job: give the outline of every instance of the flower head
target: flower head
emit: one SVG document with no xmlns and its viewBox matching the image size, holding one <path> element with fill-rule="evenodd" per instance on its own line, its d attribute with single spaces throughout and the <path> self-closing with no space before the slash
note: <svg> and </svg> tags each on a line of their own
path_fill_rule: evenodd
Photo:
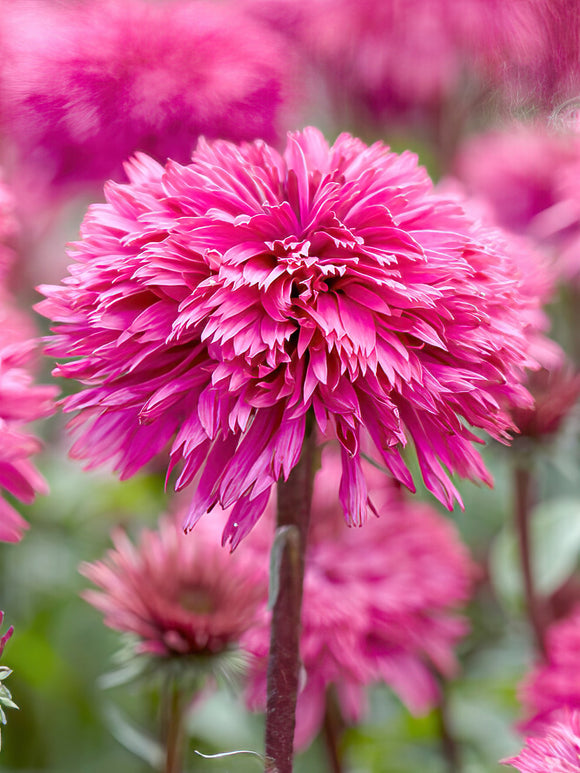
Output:
<svg viewBox="0 0 580 773">
<path fill-rule="evenodd" d="M 186 163 L 200 134 L 239 141 L 261 137 L 274 139 L 277 108 L 282 100 L 283 50 L 273 42 L 273 34 L 251 21 L 231 4 L 173 1 L 153 4 L 144 0 L 91 0 L 83 3 L 6 3 L 2 8 L 4 34 L 0 70 L 3 128 L 18 150 L 20 163 L 36 185 L 99 182 L 122 173 L 122 162 L 136 150 L 146 151 L 164 163 L 168 156 Z"/>
<path fill-rule="evenodd" d="M 521 436 L 526 438 L 541 439 L 556 433 L 577 402 L 580 395 L 580 374 L 574 373 L 569 365 L 565 364 L 553 370 L 543 369 L 531 373 L 528 383 L 528 387 L 535 399 L 534 407 L 514 409 L 512 416 Z"/>
<path fill-rule="evenodd" d="M 253 624 L 259 604 L 267 592 L 267 587 L 253 565 L 240 554 L 230 555 L 219 546 L 212 520 L 205 521 L 193 535 L 185 536 L 174 518 L 161 519 L 158 530 L 144 530 L 135 546 L 121 529 L 113 534 L 114 549 L 110 550 L 104 560 L 82 565 L 81 572 L 99 589 L 85 591 L 83 597 L 104 614 L 104 623 L 110 627 L 133 635 L 136 640 L 135 652 L 163 659 L 184 658 L 201 655 L 218 655 L 234 647 L 243 633 Z"/>
<path fill-rule="evenodd" d="M 562 711 L 567 708 L 572 709 L 580 709 L 580 672 L 579 668 L 580 638 L 580 606 L 576 608 L 568 617 L 552 625 L 548 631 L 546 662 L 538 665 L 526 679 L 521 689 L 520 696 L 528 715 L 525 727 L 534 731 L 545 729 L 546 725 L 562 717 Z"/>
<path fill-rule="evenodd" d="M 438 195 L 412 153 L 397 155 L 380 143 L 369 147 L 345 133 L 330 148 L 318 130 L 310 128 L 289 136 L 283 155 L 262 142 L 238 146 L 225 142 L 200 142 L 188 167 L 170 161 L 165 169 L 141 154 L 128 165 L 129 185 L 107 185 L 107 204 L 91 206 L 72 254 L 76 260 L 62 286 L 41 288 L 48 297 L 38 309 L 59 324 L 48 352 L 75 360 L 58 365 L 55 374 L 82 381 L 88 388 L 64 401 L 66 411 L 79 411 L 70 426 L 80 435 L 71 452 L 92 466 L 111 461 L 125 479 L 170 443 L 170 469 L 182 465 L 175 487 L 181 490 L 201 473 L 187 521 L 189 527 L 217 504 L 233 508 L 224 536 L 235 544 L 250 530 L 266 506 L 272 485 L 294 467 L 300 455 L 307 415 L 312 415 L 322 436 L 338 437 L 342 451 L 341 499 L 348 522 L 361 523 L 367 515 L 367 494 L 360 459 L 361 429 L 366 428 L 390 472 L 412 490 L 415 486 L 399 450 L 412 439 L 426 486 L 450 508 L 459 496 L 445 469 L 487 483 L 491 480 L 471 442 L 477 440 L 467 425 L 477 426 L 501 441 L 512 425 L 500 402 L 527 404 L 531 398 L 519 382 L 528 359 L 525 314 L 531 300 L 521 294 L 517 273 L 498 231 L 474 224 L 457 202 Z"/>
<path fill-rule="evenodd" d="M 567 711 L 563 715 L 561 720 L 548 726 L 543 736 L 527 738 L 526 742 L 527 746 L 517 756 L 501 761 L 506 765 L 511 765 L 522 773 L 576 773 L 580 773 L 580 711 Z"/>
<path fill-rule="evenodd" d="M 32 337 L 32 327 L 28 319 L 12 307 L 4 297 L 0 297 L 0 486 L 22 502 L 31 503 L 36 493 L 47 493 L 48 489 L 45 481 L 28 459 L 41 449 L 41 444 L 35 437 L 23 431 L 24 424 L 49 415 L 54 409 L 53 401 L 57 391 L 54 386 L 35 386 L 30 368 L 38 344 Z M 11 542 L 19 541 L 27 524 L 13 506 L 0 496 L 0 541 Z"/>
<path fill-rule="evenodd" d="M 497 222 L 502 226 L 516 233 L 525 235 L 535 241 L 556 263 L 560 276 L 577 281 L 580 276 L 580 262 L 578 258 L 580 239 L 580 188 L 577 183 L 580 172 L 580 138 L 577 133 L 551 130 L 534 126 L 516 126 L 508 130 L 490 132 L 468 141 L 457 156 L 455 168 L 457 175 L 463 180 L 469 192 L 482 198 L 488 203 Z"/>
<path fill-rule="evenodd" d="M 300 651 L 305 673 L 305 685 L 298 698 L 296 746 L 304 746 L 315 736 L 323 721 L 327 690 L 333 686 L 345 719 L 356 723 L 365 710 L 365 687 L 382 680 L 391 686 L 413 713 L 422 714 L 435 704 L 439 695 L 435 672 L 451 675 L 457 667 L 452 647 L 466 631 L 466 623 L 451 610 L 468 597 L 474 570 L 467 553 L 450 524 L 427 505 L 405 502 L 387 475 L 369 467 L 366 473 L 371 495 L 378 514 L 358 530 L 346 528 L 337 497 L 328 494 L 340 472 L 339 453 L 323 454 L 323 465 L 315 480 L 312 517 L 306 560 Z M 261 626 L 253 627 L 244 638 L 244 645 L 255 657 L 247 700 L 253 708 L 264 706 L 269 632 L 266 615 Z M 257 565 L 266 565 L 271 537 L 261 528 L 250 536 L 248 548 L 258 553 Z"/>
</svg>

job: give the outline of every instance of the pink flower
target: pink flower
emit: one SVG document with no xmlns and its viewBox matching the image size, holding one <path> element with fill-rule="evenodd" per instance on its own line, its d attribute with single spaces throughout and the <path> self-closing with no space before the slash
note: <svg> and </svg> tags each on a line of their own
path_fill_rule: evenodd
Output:
<svg viewBox="0 0 580 773">
<path fill-rule="evenodd" d="M 5 634 L 0 637 L 0 657 L 2 656 L 5 646 L 8 641 L 11 637 L 14 631 L 13 626 L 10 626 L 7 630 Z M 4 612 L 0 610 L 0 627 L 2 626 L 4 619 Z"/>
<path fill-rule="evenodd" d="M 544 736 L 527 738 L 526 742 L 527 746 L 517 756 L 501 761 L 506 765 L 511 765 L 522 773 L 580 773 L 580 712 L 576 711 L 564 712 L 561 721 L 554 723 L 547 727 Z"/>
<path fill-rule="evenodd" d="M 452 675 L 457 667 L 452 647 L 466 631 L 466 624 L 451 609 L 468 598 L 474 567 L 451 525 L 426 505 L 405 503 L 388 476 L 372 468 L 365 470 L 371 495 L 379 516 L 356 530 L 346 528 L 337 497 L 329 495 L 340 472 L 340 456 L 335 452 L 323 455 L 323 465 L 315 480 L 312 523 L 307 550 L 300 650 L 305 673 L 305 685 L 298 697 L 296 747 L 308 745 L 323 723 L 327 690 L 333 685 L 345 720 L 359 722 L 365 710 L 365 687 L 382 680 L 391 686 L 413 713 L 423 714 L 437 702 L 438 690 L 435 672 Z M 266 671 L 269 637 L 268 619 L 265 615 L 261 626 L 251 629 L 244 638 L 244 645 L 255 657 L 247 699 L 252 708 L 264 708 L 266 691 Z M 248 548 L 257 552 L 256 564 L 266 566 L 271 537 L 268 530 L 258 529 L 248 541 Z"/>
<path fill-rule="evenodd" d="M 98 182 L 122 173 L 122 161 L 136 150 L 144 150 L 164 163 L 168 156 L 187 163 L 199 135 L 239 140 L 276 137 L 275 119 L 282 97 L 284 53 L 271 32 L 252 22 L 230 3 L 180 2 L 149 3 L 144 0 L 90 0 L 80 3 L 7 2 L 2 5 L 3 43 L 0 72 L 4 130 L 19 151 L 20 163 L 35 186 Z"/>
<path fill-rule="evenodd" d="M 562 718 L 564 708 L 580 709 L 580 607 L 577 606 L 569 617 L 552 625 L 547 634 L 547 661 L 538 665 L 525 680 L 519 693 L 529 718 L 524 726 L 532 731 L 543 730 L 552 722 Z"/>
<path fill-rule="evenodd" d="M 41 450 L 41 444 L 35 437 L 23 431 L 24 424 L 48 415 L 54 411 L 53 400 L 58 390 L 52 386 L 35 386 L 30 369 L 37 343 L 31 338 L 32 327 L 27 319 L 11 307 L 4 297 L 0 297 L 0 486 L 25 504 L 32 502 L 36 493 L 47 494 L 48 488 L 43 478 L 29 461 L 29 457 Z M 0 542 L 18 542 L 27 524 L 16 510 L 0 496 Z"/>
<path fill-rule="evenodd" d="M 104 614 L 104 621 L 107 626 L 136 636 L 136 652 L 166 658 L 219 654 L 234 647 L 241 636 L 255 622 L 258 606 L 267 592 L 267 586 L 253 564 L 239 553 L 231 555 L 219 546 L 213 521 L 207 518 L 191 536 L 185 536 L 175 519 L 163 518 L 157 531 L 144 530 L 135 546 L 121 529 L 113 534 L 114 549 L 110 550 L 103 561 L 82 564 L 81 572 L 100 589 L 83 592 L 85 599 Z"/>
<path fill-rule="evenodd" d="M 540 440 L 546 437 L 557 433 L 565 419 L 570 413 L 580 397 L 580 374 L 574 372 L 569 364 L 565 364 L 553 370 L 542 369 L 531 374 L 528 383 L 528 387 L 535 400 L 533 407 L 514 409 L 512 417 L 522 437 L 531 438 Z"/>
<path fill-rule="evenodd" d="M 66 411 L 79 411 L 70 426 L 79 435 L 71 455 L 89 460 L 89 467 L 109 462 L 127 479 L 170 443 L 170 471 L 181 465 L 175 488 L 183 489 L 201 473 L 187 520 L 188 528 L 216 504 L 233 509 L 223 537 L 236 545 L 263 512 L 273 484 L 297 464 L 309 414 L 324 437 L 338 437 L 342 450 L 341 499 L 348 522 L 359 524 L 367 517 L 367 493 L 360 460 L 360 434 L 365 426 L 389 471 L 413 491 L 414 483 L 399 450 L 412 439 L 426 486 L 450 509 L 459 495 L 445 470 L 490 483 L 468 423 L 503 441 L 513 424 L 499 402 L 529 404 L 530 397 L 520 383 L 523 367 L 528 364 L 525 319 L 530 300 L 521 294 L 516 269 L 506 255 L 499 232 L 474 224 L 458 203 L 438 195 L 413 153 L 395 154 L 380 143 L 369 147 L 345 133 L 330 148 L 319 131 L 311 128 L 289 136 L 283 156 L 262 141 L 237 147 L 226 142 L 200 142 L 188 167 L 170 161 L 165 169 L 141 154 L 127 166 L 130 184 L 106 186 L 107 204 L 91 206 L 71 256 L 77 259 L 62 287 L 45 287 L 41 312 L 60 324 L 48 352 L 75 360 L 59 365 L 54 374 L 80 380 L 88 388 L 64 401 Z"/>
<path fill-rule="evenodd" d="M 518 78 L 520 68 L 526 68 L 548 49 L 544 18 L 540 11 L 543 3 L 536 0 L 515 0 L 510 4 L 497 0 L 462 0 L 460 13 L 455 0 L 301 0 L 247 0 L 247 4 L 258 17 L 271 23 L 274 28 L 283 30 L 299 49 L 307 63 L 313 61 L 339 106 L 349 106 L 356 120 L 389 117 L 424 118 L 424 109 L 437 111 L 449 109 L 451 100 L 457 95 L 472 100 L 474 91 L 491 80 L 496 87 L 505 88 L 506 67 L 515 70 L 513 77 Z"/>
<path fill-rule="evenodd" d="M 484 199 L 491 208 L 495 218 L 500 225 L 516 233 L 530 237 L 553 258 L 557 258 L 557 269 L 563 278 L 579 280 L 580 274 L 580 262 L 578 258 L 580 242 L 580 187 L 578 183 L 580 172 L 580 138 L 576 133 L 548 131 L 541 127 L 516 126 L 508 130 L 491 132 L 470 140 L 459 153 L 455 166 L 456 173 L 464 182 L 469 192 Z"/>
</svg>

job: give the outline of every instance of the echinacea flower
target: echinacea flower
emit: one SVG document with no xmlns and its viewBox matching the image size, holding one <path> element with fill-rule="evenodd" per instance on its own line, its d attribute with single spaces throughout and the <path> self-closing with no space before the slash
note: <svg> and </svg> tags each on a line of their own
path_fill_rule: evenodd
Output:
<svg viewBox="0 0 580 773">
<path fill-rule="evenodd" d="M 378 516 L 357 529 L 347 529 L 337 497 L 329 494 L 340 473 L 339 453 L 325 448 L 322 467 L 315 478 L 311 525 L 306 558 L 300 651 L 305 675 L 303 688 L 298 697 L 295 745 L 299 748 L 308 744 L 323 724 L 327 691 L 334 689 L 344 720 L 357 723 L 365 712 L 365 687 L 384 680 L 414 714 L 423 714 L 437 703 L 439 692 L 435 673 L 453 675 L 457 665 L 452 647 L 466 631 L 466 623 L 453 610 L 468 598 L 474 570 L 468 555 L 451 524 L 426 505 L 405 501 L 388 476 L 370 467 L 365 471 Z M 249 630 L 242 643 L 255 657 L 250 673 L 248 701 L 252 709 L 265 706 L 267 661 L 269 636 L 266 614 L 261 624 Z M 256 553 L 256 564 L 266 567 L 271 539 L 269 530 L 257 528 L 248 541 L 247 549 Z"/>
<path fill-rule="evenodd" d="M 144 530 L 135 545 L 120 528 L 113 535 L 114 549 L 109 550 L 104 560 L 83 564 L 80 571 L 98 588 L 83 592 L 85 599 L 104 614 L 105 625 L 133 636 L 135 654 L 148 655 L 161 660 L 184 659 L 223 654 L 236 646 L 241 636 L 254 623 L 259 605 L 267 591 L 267 585 L 257 572 L 255 565 L 239 553 L 231 555 L 220 547 L 211 520 L 204 521 L 193 535 L 186 536 L 175 519 L 167 517 L 161 520 L 157 530 Z"/>
<path fill-rule="evenodd" d="M 515 125 L 502 131 L 497 130 L 472 138 L 460 150 L 455 162 L 455 172 L 464 183 L 468 192 L 483 199 L 490 208 L 498 224 L 507 229 L 530 238 L 554 260 L 560 277 L 577 282 L 580 275 L 580 262 L 578 258 L 580 241 L 580 137 L 576 131 L 550 129 L 540 126 Z"/>
<path fill-rule="evenodd" d="M 468 424 L 504 441 L 513 425 L 502 404 L 528 404 L 531 398 L 520 382 L 529 360 L 526 315 L 531 299 L 521 293 L 518 272 L 506 253 L 500 232 L 474 223 L 457 202 L 436 194 L 428 176 L 411 153 L 396 154 L 380 143 L 369 146 L 345 133 L 330 147 L 316 128 L 290 134 L 283 155 L 260 141 L 238 147 L 225 141 L 200 142 L 188 167 L 170 161 L 165 168 L 142 154 L 126 165 L 130 183 L 106 186 L 107 204 L 92 205 L 82 227 L 82 237 L 69 254 L 76 260 L 62 286 L 40 288 L 48 298 L 38 309 L 58 324 L 47 352 L 74 360 L 60 363 L 54 374 L 81 381 L 87 388 L 64 400 L 65 411 L 79 411 L 70 426 L 79 435 L 70 453 L 94 466 L 111 462 L 125 479 L 169 446 L 171 471 L 179 464 L 178 491 L 199 478 L 186 522 L 188 528 L 216 505 L 233 508 L 223 536 L 235 546 L 262 514 L 274 483 L 291 471 L 299 459 L 308 415 L 313 417 L 321 436 L 338 438 L 342 455 L 340 497 L 349 523 L 361 524 L 367 515 L 367 494 L 360 458 L 360 432 L 366 427 L 386 467 L 413 491 L 414 481 L 399 451 L 412 439 L 426 486 L 449 508 L 460 498 L 447 472 L 492 482 L 471 442 L 477 441 Z"/>
<path fill-rule="evenodd" d="M 41 450 L 41 442 L 23 429 L 26 423 L 49 415 L 54 409 L 54 400 L 57 390 L 54 386 L 36 386 L 30 369 L 37 347 L 37 341 L 32 338 L 32 327 L 25 315 L 15 310 L 4 297 L 0 295 L 0 487 L 24 503 L 31 503 L 37 493 L 47 493 L 48 489 L 46 482 L 30 461 L 29 457 Z M 28 525 L 10 503 L 0 496 L 0 542 L 18 542 Z"/>
<path fill-rule="evenodd" d="M 561 720 L 548 726 L 542 736 L 527 738 L 525 748 L 516 756 L 502 761 L 506 765 L 510 765 L 523 773 L 580 773 L 580 711 L 565 711 L 562 716 Z"/>
<path fill-rule="evenodd" d="M 271 33 L 246 17 L 232 3 L 184 2 L 149 3 L 144 0 L 90 0 L 80 3 L 7 2 L 1 5 L 3 32 L 0 41 L 0 108 L 3 131 L 18 151 L 20 175 L 26 174 L 32 185 L 44 187 L 97 182 L 122 174 L 122 161 L 138 149 L 164 162 L 168 156 L 186 164 L 200 134 L 239 141 L 257 138 L 275 139 L 277 110 L 282 100 L 285 55 Z"/>
<path fill-rule="evenodd" d="M 546 661 L 537 665 L 524 681 L 520 691 L 520 698 L 526 710 L 527 716 L 525 728 L 534 731 L 543 730 L 551 723 L 562 718 L 562 712 L 566 709 L 580 710 L 580 607 L 577 606 L 568 617 L 551 625 L 546 635 Z"/>
<path fill-rule="evenodd" d="M 570 413 L 580 397 L 580 374 L 574 372 L 569 364 L 563 364 L 559 367 L 552 370 L 543 368 L 530 374 L 528 382 L 528 387 L 535 400 L 533 407 L 514 409 L 512 417 L 517 427 L 521 437 L 541 440 L 557 433 L 566 418 Z"/>
</svg>

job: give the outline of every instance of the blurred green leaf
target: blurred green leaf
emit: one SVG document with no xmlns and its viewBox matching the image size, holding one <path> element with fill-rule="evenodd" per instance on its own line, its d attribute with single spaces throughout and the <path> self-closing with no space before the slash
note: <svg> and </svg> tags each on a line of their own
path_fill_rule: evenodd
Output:
<svg viewBox="0 0 580 773">
<path fill-rule="evenodd" d="M 530 516 L 532 563 L 534 575 L 538 591 L 543 595 L 548 595 L 560 587 L 576 568 L 580 552 L 580 499 L 563 498 L 541 503 L 532 512 Z M 519 605 L 523 597 L 523 590 L 518 543 L 511 524 L 505 524 L 495 541 L 490 555 L 490 566 L 493 583 L 501 597 L 508 606 Z"/>
</svg>

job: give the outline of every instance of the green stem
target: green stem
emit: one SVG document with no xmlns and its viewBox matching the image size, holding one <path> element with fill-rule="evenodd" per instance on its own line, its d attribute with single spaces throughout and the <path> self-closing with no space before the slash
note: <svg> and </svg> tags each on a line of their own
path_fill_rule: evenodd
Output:
<svg viewBox="0 0 580 773">
<path fill-rule="evenodd" d="M 332 773 L 344 773 L 342 762 L 342 755 L 340 749 L 340 742 L 344 729 L 344 723 L 334 691 L 331 686 L 327 692 L 325 702 L 325 712 L 323 726 L 323 737 L 326 749 L 329 768 Z"/>
<path fill-rule="evenodd" d="M 182 773 L 183 767 L 184 745 L 184 710 L 183 699 L 179 687 L 171 678 L 166 685 L 163 697 L 162 715 L 163 725 L 163 738 L 166 751 L 165 764 L 162 773 Z"/>
<path fill-rule="evenodd" d="M 314 428 L 310 426 L 307 430 L 300 458 L 287 480 L 278 482 L 277 530 L 288 527 L 281 549 L 277 582 L 278 590 L 272 614 L 270 649 L 267 680 L 267 697 L 265 747 L 267 773 L 291 773 L 293 768 L 293 747 L 296 705 L 299 677 L 299 647 L 301 624 L 301 611 L 305 556 L 311 506 L 314 470 L 315 440 Z"/>
</svg>

